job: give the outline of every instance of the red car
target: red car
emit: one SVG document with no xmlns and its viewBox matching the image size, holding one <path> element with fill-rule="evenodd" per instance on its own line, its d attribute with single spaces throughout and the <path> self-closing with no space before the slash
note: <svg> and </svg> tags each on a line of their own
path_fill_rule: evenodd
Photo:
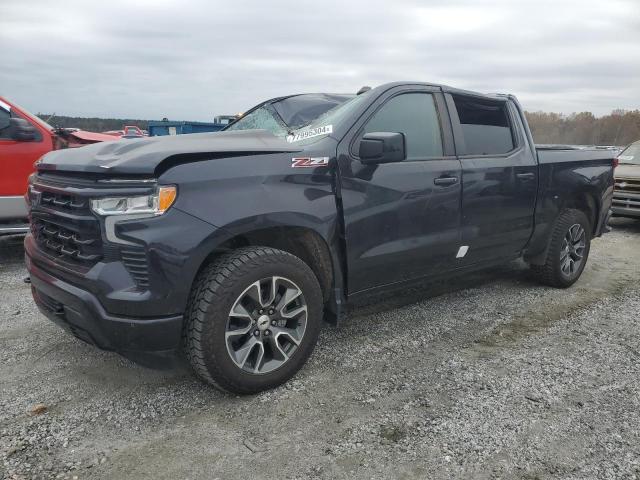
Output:
<svg viewBox="0 0 640 480">
<path fill-rule="evenodd" d="M 89 132 L 55 129 L 42 120 L 0 96 L 0 235 L 26 232 L 28 229 L 27 212 L 24 196 L 29 175 L 34 171 L 34 163 L 43 155 L 49 151 L 64 148 L 81 146 L 85 144 L 117 139 L 111 136 Z"/>
<path fill-rule="evenodd" d="M 135 126 L 124 126 L 124 132 L 122 136 L 122 138 L 142 138 L 145 136 L 144 133 L 139 127 Z"/>
</svg>

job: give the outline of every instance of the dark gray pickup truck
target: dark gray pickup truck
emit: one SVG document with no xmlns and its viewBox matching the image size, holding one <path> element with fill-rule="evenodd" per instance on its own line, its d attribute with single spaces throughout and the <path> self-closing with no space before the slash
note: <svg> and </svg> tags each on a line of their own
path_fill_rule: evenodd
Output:
<svg viewBox="0 0 640 480">
<path fill-rule="evenodd" d="M 311 355 L 323 319 L 338 324 L 346 302 L 427 278 L 438 279 L 521 258 L 530 264 L 533 274 L 548 286 L 569 287 L 580 277 L 587 261 L 591 240 L 605 232 L 612 199 L 614 160 L 612 151 L 536 149 L 519 102 L 511 95 L 484 95 L 428 83 L 403 82 L 383 85 L 341 101 L 305 125 L 292 129 L 272 106 L 256 108 L 222 132 L 106 143 L 46 154 L 38 164 L 29 188 L 31 232 L 24 240 L 34 299 L 45 315 L 81 339 L 143 362 L 184 351 L 199 378 L 228 391 L 248 393 L 274 387 L 293 376 Z"/>
</svg>

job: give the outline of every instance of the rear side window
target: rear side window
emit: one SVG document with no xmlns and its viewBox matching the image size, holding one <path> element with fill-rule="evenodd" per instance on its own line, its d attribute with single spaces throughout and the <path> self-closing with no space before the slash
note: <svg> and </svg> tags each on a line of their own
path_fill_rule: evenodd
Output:
<svg viewBox="0 0 640 480">
<path fill-rule="evenodd" d="M 439 120 L 433 96 L 426 93 L 408 93 L 395 96 L 386 102 L 365 125 L 363 134 L 374 132 L 387 132 L 404 133 L 407 152 L 407 160 L 417 160 L 432 157 L 441 157 L 443 153 L 442 139 Z"/>
<path fill-rule="evenodd" d="M 465 155 L 486 155 L 507 153 L 515 148 L 514 139 L 506 104 L 505 102 L 484 102 L 473 98 L 460 96 L 453 96 L 454 101 L 462 129 L 466 150 Z"/>
</svg>

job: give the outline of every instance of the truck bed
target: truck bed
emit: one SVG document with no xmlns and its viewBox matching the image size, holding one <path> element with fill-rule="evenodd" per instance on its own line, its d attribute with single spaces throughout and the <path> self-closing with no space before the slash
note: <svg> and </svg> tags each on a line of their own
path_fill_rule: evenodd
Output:
<svg viewBox="0 0 640 480">
<path fill-rule="evenodd" d="M 562 162 L 583 161 L 609 160 L 612 161 L 617 155 L 618 151 L 613 149 L 592 147 L 549 145 L 536 145 L 536 150 L 540 164 L 546 164 Z"/>
</svg>

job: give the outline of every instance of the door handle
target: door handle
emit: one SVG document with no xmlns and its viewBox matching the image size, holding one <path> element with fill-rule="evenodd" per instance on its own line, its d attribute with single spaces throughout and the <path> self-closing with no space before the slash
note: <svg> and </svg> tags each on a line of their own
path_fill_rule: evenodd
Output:
<svg viewBox="0 0 640 480">
<path fill-rule="evenodd" d="M 449 186 L 457 183 L 458 181 L 458 177 L 452 176 L 446 176 L 448 177 L 443 177 L 435 178 L 434 180 L 434 184 L 438 186 Z"/>
<path fill-rule="evenodd" d="M 529 173 L 524 173 L 516 174 L 516 177 L 521 180 L 532 180 L 535 178 L 535 174 L 531 172 L 527 172 Z"/>
</svg>

